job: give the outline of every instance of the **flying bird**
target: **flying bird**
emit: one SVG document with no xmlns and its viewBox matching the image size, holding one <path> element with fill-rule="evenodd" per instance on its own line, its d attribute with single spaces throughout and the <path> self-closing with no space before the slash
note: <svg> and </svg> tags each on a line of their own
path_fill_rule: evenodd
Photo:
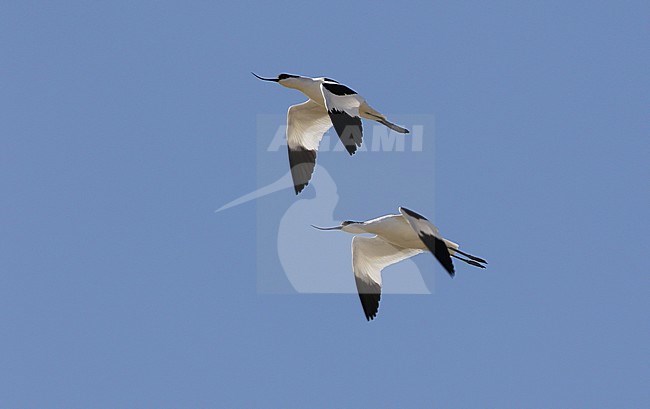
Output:
<svg viewBox="0 0 650 409">
<path fill-rule="evenodd" d="M 386 117 L 368 105 L 364 98 L 348 87 L 328 78 L 323 77 L 313 78 L 281 73 L 277 78 L 264 78 L 252 73 L 256 77 L 261 80 L 276 82 L 285 87 L 299 90 L 309 98 L 301 104 L 290 106 L 287 115 L 287 141 L 290 166 L 296 194 L 300 193 L 308 183 L 314 170 L 318 146 L 323 135 L 332 125 L 349 154 L 353 155 L 362 143 L 363 132 L 361 118 L 372 120 L 376 121 L 399 133 L 406 134 L 408 130 L 388 121 Z"/>
<path fill-rule="evenodd" d="M 313 196 L 302 196 L 291 202 L 287 209 L 275 209 L 285 213 L 273 215 L 274 209 L 265 210 L 265 220 L 258 228 L 258 233 L 265 234 L 272 220 L 279 219 L 279 225 L 272 228 L 277 241 L 270 244 L 275 248 L 274 259 L 278 260 L 286 278 L 297 293 L 357 293 L 356 286 L 350 278 L 348 270 L 349 261 L 342 258 L 332 259 L 331 254 L 322 251 L 323 247 L 334 254 L 343 254 L 349 252 L 349 245 L 341 241 L 332 242 L 331 237 L 308 227 L 315 219 L 330 226 L 340 222 L 333 216 L 339 204 L 339 194 L 336 182 L 324 166 L 317 163 L 316 167 L 319 177 L 310 182 L 314 192 Z M 405 260 L 391 273 L 400 278 L 399 282 L 384 288 L 384 293 L 420 294 L 431 294 L 421 274 L 414 261 Z M 220 212 L 289 188 L 293 188 L 291 172 L 287 171 L 283 177 L 242 196 L 220 207 L 216 212 Z"/>
<path fill-rule="evenodd" d="M 352 265 L 357 288 L 365 317 L 369 321 L 375 318 L 379 307 L 382 282 L 381 271 L 386 267 L 429 250 L 452 278 L 456 274 L 452 261 L 452 257 L 479 268 L 484 268 L 487 263 L 484 259 L 471 255 L 460 250 L 459 245 L 442 237 L 439 232 L 438 228 L 421 215 L 404 207 L 399 207 L 400 214 L 382 216 L 374 219 L 362 222 L 354 221 L 345 221 L 339 226 L 325 228 L 312 226 L 321 230 L 340 230 L 354 234 L 370 233 L 376 235 L 372 237 L 355 236 L 352 240 Z"/>
</svg>

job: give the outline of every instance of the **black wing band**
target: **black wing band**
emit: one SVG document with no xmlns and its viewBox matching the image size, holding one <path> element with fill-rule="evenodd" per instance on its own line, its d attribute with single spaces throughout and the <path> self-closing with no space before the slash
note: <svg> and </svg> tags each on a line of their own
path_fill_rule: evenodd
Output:
<svg viewBox="0 0 650 409">
<path fill-rule="evenodd" d="M 412 217 L 416 219 L 423 220 L 428 220 L 423 216 L 411 210 L 404 207 L 401 207 L 402 210 L 407 214 Z"/>
<path fill-rule="evenodd" d="M 357 94 L 355 91 L 344 85 L 337 83 L 331 83 L 325 82 L 321 84 L 326 90 L 335 95 L 339 96 L 352 95 Z"/>
</svg>

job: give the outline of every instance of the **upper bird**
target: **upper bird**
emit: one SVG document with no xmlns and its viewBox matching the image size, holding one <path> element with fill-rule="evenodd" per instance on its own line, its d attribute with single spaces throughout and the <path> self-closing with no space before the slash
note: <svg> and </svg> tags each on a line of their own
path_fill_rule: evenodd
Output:
<svg viewBox="0 0 650 409">
<path fill-rule="evenodd" d="M 287 141 L 290 166 L 296 194 L 300 193 L 308 183 L 314 170 L 317 149 L 324 133 L 333 125 L 341 141 L 351 156 L 362 143 L 362 118 L 376 121 L 397 132 L 405 134 L 409 131 L 388 121 L 386 117 L 368 105 L 364 98 L 348 87 L 328 78 L 323 77 L 313 78 L 281 73 L 277 78 L 264 78 L 252 73 L 256 77 L 261 80 L 276 82 L 285 87 L 299 90 L 309 98 L 305 103 L 290 106 L 287 115 Z"/>
<path fill-rule="evenodd" d="M 459 245 L 449 240 L 442 238 L 437 228 L 423 216 L 403 207 L 399 207 L 400 214 L 384 216 L 363 222 L 345 221 L 339 226 L 326 228 L 314 227 L 321 230 L 340 230 L 354 234 L 370 233 L 376 235 L 372 237 L 355 236 L 352 240 L 352 264 L 357 288 L 364 313 L 368 321 L 376 316 L 379 306 L 382 282 L 381 271 L 386 267 L 426 251 L 430 251 L 452 277 L 455 273 L 452 257 L 477 267 L 484 268 L 487 263 L 484 259 L 471 255 L 460 250 Z"/>
</svg>

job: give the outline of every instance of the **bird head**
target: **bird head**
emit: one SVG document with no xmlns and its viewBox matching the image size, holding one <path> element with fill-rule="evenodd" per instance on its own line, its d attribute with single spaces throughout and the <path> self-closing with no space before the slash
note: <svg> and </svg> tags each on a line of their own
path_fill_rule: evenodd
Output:
<svg viewBox="0 0 650 409">
<path fill-rule="evenodd" d="M 312 225 L 315 228 L 321 230 L 341 230 L 349 233 L 358 234 L 365 233 L 365 231 L 359 227 L 364 222 L 348 221 L 343 221 L 340 226 L 328 227 L 320 227 Z"/>
<path fill-rule="evenodd" d="M 298 82 L 301 77 L 297 75 L 283 73 L 279 74 L 277 78 L 265 78 L 261 77 L 254 73 L 252 73 L 255 77 L 261 80 L 266 81 L 278 82 L 279 84 L 289 88 L 294 88 L 296 83 Z"/>
<path fill-rule="evenodd" d="M 343 221 L 341 224 L 341 230 L 342 230 L 349 233 L 358 234 L 365 233 L 365 230 L 361 229 L 361 225 L 363 225 L 363 222 L 353 221 L 347 220 L 349 221 Z"/>
</svg>

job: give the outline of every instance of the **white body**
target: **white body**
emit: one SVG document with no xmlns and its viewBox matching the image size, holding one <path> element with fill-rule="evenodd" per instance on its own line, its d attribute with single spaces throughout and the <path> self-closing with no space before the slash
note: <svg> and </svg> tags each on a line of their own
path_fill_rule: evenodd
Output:
<svg viewBox="0 0 650 409">
<path fill-rule="evenodd" d="M 298 90 L 304 94 L 313 101 L 324 108 L 325 104 L 320 85 L 324 82 L 325 78 L 315 78 L 302 77 L 298 78 L 290 78 L 280 81 L 281 85 L 290 88 Z"/>
<path fill-rule="evenodd" d="M 316 152 L 323 135 L 332 125 L 329 115 L 327 110 L 336 109 L 344 111 L 352 117 L 360 117 L 372 120 L 386 120 L 385 116 L 378 112 L 368 105 L 363 97 L 357 94 L 341 96 L 335 95 L 326 90 L 322 85 L 327 80 L 323 77 L 315 78 L 303 77 L 282 79 L 279 83 L 288 88 L 295 89 L 306 95 L 309 99 L 303 103 L 290 106 L 287 115 L 287 143 L 292 150 L 302 148 Z"/>
<path fill-rule="evenodd" d="M 426 251 L 427 248 L 411 225 L 407 221 L 403 215 L 388 215 L 367 221 L 361 225 L 355 224 L 341 227 L 343 231 L 355 234 L 368 233 L 377 235 L 381 239 L 397 247 L 408 249 L 420 250 L 420 252 Z M 440 237 L 447 245 L 451 255 L 458 248 L 458 244 Z M 439 236 L 439 232 L 437 228 L 429 223 L 435 236 Z"/>
<path fill-rule="evenodd" d="M 288 78 L 280 81 L 280 84 L 288 88 L 296 89 L 304 94 L 311 100 L 323 108 L 323 114 L 327 114 L 326 106 L 342 106 L 353 109 L 356 108 L 358 115 L 365 119 L 376 120 L 380 118 L 386 119 L 384 116 L 369 106 L 363 97 L 357 94 L 342 96 L 336 96 L 329 93 L 322 88 L 321 84 L 327 80 L 323 77 L 316 78 L 302 77 L 297 78 Z M 330 104 L 325 101 L 324 94 L 328 94 L 328 101 L 337 102 L 339 104 Z"/>
</svg>

